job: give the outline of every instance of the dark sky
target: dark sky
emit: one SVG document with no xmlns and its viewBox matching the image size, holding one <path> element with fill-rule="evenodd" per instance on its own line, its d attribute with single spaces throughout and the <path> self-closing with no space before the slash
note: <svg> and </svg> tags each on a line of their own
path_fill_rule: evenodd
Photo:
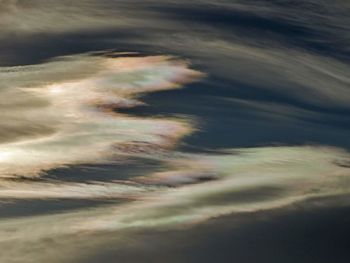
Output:
<svg viewBox="0 0 350 263">
<path fill-rule="evenodd" d="M 350 214 L 348 205 L 350 129 L 350 4 L 344 0 L 259 0 L 182 1 L 94 0 L 75 1 L 61 0 L 0 0 L 0 242 L 4 242 L 2 257 L 3 262 L 87 262 L 228 262 L 251 263 L 260 262 L 341 263 L 350 262 L 347 250 Z M 64 84 L 68 91 L 88 85 L 81 97 L 95 95 L 95 89 L 89 86 L 91 80 L 103 90 L 117 89 L 103 97 L 100 93 L 93 99 L 105 101 L 105 108 L 121 115 L 117 129 L 102 118 L 91 118 L 91 125 L 59 117 L 50 107 L 57 102 L 39 92 L 31 95 L 32 89 Z M 127 58 L 139 58 L 140 72 L 135 69 L 124 75 L 105 66 L 104 62 L 113 57 L 128 66 Z M 99 145 L 108 141 L 108 157 L 99 157 Z M 55 134 L 63 137 L 63 141 L 39 144 Z M 120 91 L 118 85 L 141 89 L 134 92 Z M 161 143 L 153 143 L 157 136 L 171 142 L 160 147 Z M 123 138 L 121 143 L 111 143 L 111 136 Z M 157 62 L 147 62 L 147 56 L 158 56 Z M 13 149 L 19 157 L 9 160 Z M 38 162 L 35 151 L 43 152 Z M 73 85 L 82 79 L 83 85 Z M 117 93 L 119 101 L 111 99 Z M 75 152 L 75 144 L 82 152 Z M 33 174 L 20 174 L 28 170 Z M 172 128 L 175 135 L 168 134 Z M 120 54 L 114 52 L 136 52 Z"/>
</svg>

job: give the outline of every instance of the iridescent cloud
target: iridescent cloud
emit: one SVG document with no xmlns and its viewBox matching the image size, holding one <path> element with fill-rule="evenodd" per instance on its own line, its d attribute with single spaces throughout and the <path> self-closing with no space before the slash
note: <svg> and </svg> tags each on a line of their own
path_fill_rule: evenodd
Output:
<svg viewBox="0 0 350 263">
<path fill-rule="evenodd" d="M 28 66 L 9 68 L 0 68 L 0 73 L 7 86 L 0 87 L 0 96 L 9 98 L 0 104 L 1 118 L 0 127 L 2 131 L 0 149 L 0 177 L 25 176 L 36 176 L 45 170 L 67 165 L 82 163 L 98 163 L 112 161 L 111 157 L 118 154 L 118 145 L 124 145 L 135 141 L 147 143 L 159 147 L 169 147 L 180 137 L 190 132 L 191 126 L 183 120 L 152 118 L 139 118 L 117 113 L 118 108 L 132 107 L 142 103 L 136 98 L 136 94 L 176 88 L 202 76 L 199 72 L 189 69 L 187 62 L 164 56 L 142 57 L 128 57 L 112 58 L 84 55 L 82 56 L 66 57 L 38 66 Z"/>
</svg>

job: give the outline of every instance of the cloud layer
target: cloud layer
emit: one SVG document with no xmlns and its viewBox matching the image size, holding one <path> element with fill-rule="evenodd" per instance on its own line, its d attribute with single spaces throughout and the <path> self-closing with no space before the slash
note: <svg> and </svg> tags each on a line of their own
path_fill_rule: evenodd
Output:
<svg viewBox="0 0 350 263">
<path fill-rule="evenodd" d="M 349 194 L 350 171 L 348 167 L 349 154 L 336 148 L 318 147 L 261 147 L 263 148 L 237 149 L 214 155 L 180 155 L 172 159 L 173 168 L 169 168 L 170 173 L 163 174 L 155 173 L 143 177 L 143 186 L 138 178 L 129 181 L 104 184 L 99 183 L 77 184 L 23 183 L 9 182 L 2 192 L 1 197 L 26 199 L 41 198 L 78 198 L 99 199 L 124 198 L 135 201 L 107 205 L 96 208 L 78 210 L 61 214 L 44 215 L 0 221 L 1 248 L 0 259 L 6 262 L 20 262 L 24 257 L 33 262 L 44 262 L 47 258 L 66 261 L 81 256 L 79 247 L 80 237 L 88 241 L 91 253 L 105 241 L 104 234 L 113 233 L 123 241 L 129 231 L 141 231 L 149 228 L 156 229 L 167 227 L 172 228 L 197 223 L 216 217 L 233 213 L 238 214 L 269 210 L 279 208 L 314 197 L 322 197 Z M 42 253 L 32 253 L 25 248 L 34 246 L 41 249 Z M 71 251 L 69 258 L 62 256 L 61 250 Z M 193 179 L 201 177 L 213 179 L 200 182 Z M 168 188 L 170 181 L 176 186 L 183 185 L 178 188 Z M 56 245 L 54 251 L 49 250 L 53 241 Z"/>
</svg>

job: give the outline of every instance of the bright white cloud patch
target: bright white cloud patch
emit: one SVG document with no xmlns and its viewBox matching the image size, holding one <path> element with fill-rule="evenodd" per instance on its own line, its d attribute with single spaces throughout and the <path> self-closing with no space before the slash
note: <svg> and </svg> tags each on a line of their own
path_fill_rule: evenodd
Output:
<svg viewBox="0 0 350 263">
<path fill-rule="evenodd" d="M 76 56 L 64 58 L 38 66 L 29 66 L 0 69 L 1 74 L 7 86 L 0 87 L 0 96 L 8 98 L 0 103 L 0 115 L 4 116 L 0 122 L 1 133 L 0 139 L 0 171 L 0 177 L 25 176 L 34 176 L 45 170 L 71 164 L 107 162 L 113 154 L 117 154 L 118 145 L 130 143 L 136 141 L 152 144 L 161 147 L 169 146 L 178 138 L 190 131 L 189 125 L 180 120 L 130 117 L 113 111 L 119 108 L 130 107 L 141 104 L 134 96 L 139 93 L 176 88 L 183 84 L 199 77 L 200 73 L 188 68 L 186 62 L 163 56 L 143 57 L 128 57 L 112 58 L 92 56 Z"/>
</svg>

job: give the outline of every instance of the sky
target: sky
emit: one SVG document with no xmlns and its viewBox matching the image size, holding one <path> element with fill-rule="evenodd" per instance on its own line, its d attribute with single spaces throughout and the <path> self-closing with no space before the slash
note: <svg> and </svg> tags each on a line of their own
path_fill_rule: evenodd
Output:
<svg viewBox="0 0 350 263">
<path fill-rule="evenodd" d="M 341 262 L 349 262 L 345 251 L 347 223 L 350 219 L 348 199 L 350 179 L 349 133 L 350 93 L 350 6 L 346 1 L 246 0 L 147 1 L 87 0 L 76 2 L 61 0 L 0 0 L 0 262 L 208 262 L 219 255 L 222 262 Z M 327 242 L 333 242 L 328 252 L 324 251 Z M 277 246 L 279 253 L 272 253 Z"/>
</svg>

